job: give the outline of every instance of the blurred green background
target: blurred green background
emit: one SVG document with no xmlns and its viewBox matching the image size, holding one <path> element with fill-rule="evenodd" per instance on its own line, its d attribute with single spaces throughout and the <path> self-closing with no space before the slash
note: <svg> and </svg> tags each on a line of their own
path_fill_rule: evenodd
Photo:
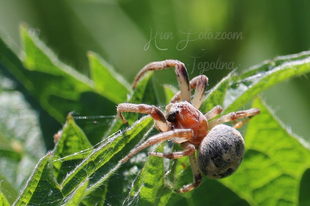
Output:
<svg viewBox="0 0 310 206">
<path fill-rule="evenodd" d="M 202 72 L 209 77 L 209 89 L 213 86 L 234 68 L 239 72 L 263 61 L 280 55 L 293 54 L 310 49 L 310 1 L 231 1 L 227 0 L 191 1 L 160 1 L 140 0 L 136 1 L 122 0 L 117 1 L 109 0 L 55 0 L 51 1 L 29 0 L 0 0 L 0 27 L 20 46 L 18 24 L 25 21 L 39 36 L 59 57 L 63 62 L 75 68 L 81 73 L 89 76 L 88 63 L 86 52 L 90 50 L 98 53 L 130 82 L 141 68 L 149 62 L 167 59 L 178 59 L 186 64 L 190 74 L 190 79 Z M 295 133 L 309 141 L 310 91 L 309 74 L 280 84 L 263 93 L 262 97 L 275 112 L 279 119 Z M 159 85 L 170 83 L 177 86 L 174 70 L 157 72 L 153 80 Z M 40 125 L 49 136 L 62 127 L 51 120 L 44 120 L 51 122 Z M 207 71 L 199 69 L 199 63 L 206 66 L 218 61 L 228 66 L 223 69 L 218 68 Z M 230 39 L 232 34 L 239 34 Z"/>
</svg>

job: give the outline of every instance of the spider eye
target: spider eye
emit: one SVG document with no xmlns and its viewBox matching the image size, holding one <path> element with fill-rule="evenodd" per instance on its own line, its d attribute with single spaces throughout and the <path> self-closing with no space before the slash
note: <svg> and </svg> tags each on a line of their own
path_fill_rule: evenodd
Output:
<svg viewBox="0 0 310 206">
<path fill-rule="evenodd" d="M 172 123 L 177 121 L 176 114 L 176 112 L 170 112 L 167 117 L 167 119 L 169 122 L 173 122 Z"/>
</svg>

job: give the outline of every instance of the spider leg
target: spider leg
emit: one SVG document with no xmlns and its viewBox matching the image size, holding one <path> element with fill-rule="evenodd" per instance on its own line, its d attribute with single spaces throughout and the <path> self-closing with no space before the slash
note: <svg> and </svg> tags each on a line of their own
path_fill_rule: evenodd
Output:
<svg viewBox="0 0 310 206">
<path fill-rule="evenodd" d="M 175 192 L 182 193 L 188 192 L 198 187 L 202 181 L 202 177 L 197 162 L 195 155 L 196 154 L 193 154 L 189 156 L 190 164 L 192 171 L 193 175 L 193 179 L 194 179 L 193 183 L 187 184 L 189 185 L 185 185 L 180 189 Z"/>
<path fill-rule="evenodd" d="M 195 108 L 199 109 L 200 106 L 203 100 L 204 96 L 204 94 L 206 90 L 208 83 L 208 79 L 205 75 L 201 75 L 192 79 L 192 80 L 196 88 L 195 91 L 194 96 L 192 100 L 192 104 Z"/>
<path fill-rule="evenodd" d="M 180 189 L 176 190 L 174 189 L 172 184 L 168 181 L 166 184 L 166 186 L 178 193 L 185 193 L 190 191 L 196 188 L 201 184 L 202 180 L 201 172 L 200 172 L 195 155 L 195 153 L 189 155 L 190 164 L 193 176 L 193 182 L 189 184 L 185 185 Z M 188 143 L 189 144 L 183 144 L 182 147 L 186 149 L 187 146 L 192 145 Z M 168 174 L 167 172 L 166 176 Z"/>
<path fill-rule="evenodd" d="M 134 155 L 139 152 L 145 148 L 149 146 L 154 145 L 163 141 L 164 141 L 175 138 L 176 137 L 180 138 L 184 138 L 184 142 L 185 141 L 189 139 L 192 138 L 193 134 L 193 131 L 190 129 L 176 129 L 178 130 L 174 130 L 162 133 L 156 135 L 151 137 L 140 145 L 132 150 L 131 151 L 122 161 L 122 163 L 124 163 Z"/>
<path fill-rule="evenodd" d="M 228 114 L 218 118 L 219 119 L 212 120 L 214 121 L 209 122 L 209 129 L 211 129 L 215 126 L 222 123 L 232 121 L 234 121 L 234 127 L 237 128 L 241 127 L 242 125 L 248 121 L 249 120 L 245 120 L 238 122 L 235 120 L 242 118 L 248 117 L 250 118 L 260 113 L 260 110 L 257 108 L 251 108 L 253 109 L 239 111 L 235 112 L 232 112 Z"/>
<path fill-rule="evenodd" d="M 195 108 L 199 109 L 204 97 L 204 94 L 206 90 L 208 82 L 208 78 L 204 75 L 200 75 L 198 76 L 193 78 L 190 82 L 190 86 L 191 90 L 195 89 L 196 88 L 192 102 L 192 104 Z M 175 96 L 171 99 L 171 103 L 174 103 L 180 101 L 181 97 L 182 99 L 181 93 L 180 91 L 175 94 Z"/>
<path fill-rule="evenodd" d="M 170 103 L 175 103 L 181 100 L 182 96 L 181 98 L 181 91 L 178 91 L 172 98 L 170 101 Z M 191 91 L 193 89 L 191 86 Z"/>
<path fill-rule="evenodd" d="M 154 106 L 149 105 L 145 104 L 136 104 L 126 103 L 122 103 L 117 106 L 117 111 L 118 115 L 125 124 L 127 124 L 128 123 L 126 119 L 123 117 L 122 112 L 133 112 L 147 114 L 151 115 L 153 119 L 154 119 L 156 123 L 156 127 L 161 131 L 165 131 L 164 132 L 169 130 L 169 126 L 167 124 L 166 119 L 164 115 L 160 109 Z"/>
<path fill-rule="evenodd" d="M 250 120 L 253 116 L 250 116 L 249 118 L 242 120 L 238 122 L 234 122 L 234 123 L 233 127 L 237 129 L 241 127 Z"/>
<path fill-rule="evenodd" d="M 187 142 L 184 142 L 180 144 L 184 150 L 182 151 L 175 152 L 169 153 L 150 152 L 149 151 L 149 155 L 153 155 L 154 156 L 172 159 L 175 159 L 180 158 L 185 156 L 189 156 L 195 153 L 195 147 L 194 145 Z"/>
<path fill-rule="evenodd" d="M 176 72 L 182 96 L 182 99 L 187 101 L 190 102 L 190 90 L 188 73 L 184 64 L 181 62 L 177 60 L 164 60 L 166 61 L 153 62 L 148 64 L 142 68 L 138 74 L 137 74 L 133 83 L 133 89 L 135 88 L 138 81 L 144 73 L 148 72 L 149 71 L 154 71 L 166 69 L 170 67 L 175 67 L 175 72 Z"/>
<path fill-rule="evenodd" d="M 205 117 L 208 119 L 206 120 L 210 120 L 212 119 L 222 112 L 222 107 L 219 105 L 216 106 L 208 112 L 205 114 Z"/>
</svg>

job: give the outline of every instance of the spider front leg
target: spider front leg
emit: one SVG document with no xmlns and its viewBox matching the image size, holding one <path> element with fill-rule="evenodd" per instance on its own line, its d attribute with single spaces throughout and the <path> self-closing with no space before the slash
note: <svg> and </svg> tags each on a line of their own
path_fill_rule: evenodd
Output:
<svg viewBox="0 0 310 206">
<path fill-rule="evenodd" d="M 126 119 L 123 117 L 122 112 L 133 112 L 138 113 L 147 114 L 151 115 L 154 120 L 155 120 L 156 126 L 157 129 L 164 132 L 169 130 L 170 128 L 167 124 L 166 119 L 164 115 L 160 109 L 154 106 L 149 105 L 145 104 L 136 104 L 126 103 L 122 103 L 117 106 L 117 111 L 118 115 L 122 121 L 126 124 L 128 123 Z"/>
<path fill-rule="evenodd" d="M 222 112 L 223 109 L 222 108 L 220 105 L 218 105 L 216 106 L 210 110 L 210 111 L 205 114 L 205 118 L 206 117 L 208 121 L 212 119 Z"/>
<path fill-rule="evenodd" d="M 257 108 L 251 108 L 253 109 L 239 111 L 230 113 L 221 117 L 210 122 L 209 123 L 209 129 L 211 129 L 215 126 L 222 123 L 233 121 L 234 123 L 234 128 L 239 128 L 244 124 L 251 118 L 256 115 L 260 113 L 260 110 Z M 239 122 L 235 121 L 238 119 L 243 118 L 245 118 L 248 117 L 248 119 L 243 120 Z"/>
<path fill-rule="evenodd" d="M 192 104 L 195 108 L 199 109 L 204 97 L 204 94 L 206 90 L 208 83 L 208 78 L 204 75 L 200 75 L 196 77 L 195 77 L 189 82 L 191 89 L 192 90 L 196 88 L 192 102 Z M 177 92 L 171 100 L 171 103 L 174 103 L 180 101 L 182 98 L 181 91 Z"/>
<path fill-rule="evenodd" d="M 190 90 L 189 79 L 187 71 L 185 65 L 181 62 L 177 60 L 167 60 L 163 61 L 153 62 L 148 64 L 140 70 L 141 71 L 137 74 L 133 83 L 133 88 L 134 90 L 138 81 L 145 72 L 152 71 L 163 70 L 174 66 L 175 68 L 175 72 L 176 72 L 182 96 L 182 100 L 186 100 L 186 101 L 190 102 L 190 95 L 191 97 Z"/>
</svg>

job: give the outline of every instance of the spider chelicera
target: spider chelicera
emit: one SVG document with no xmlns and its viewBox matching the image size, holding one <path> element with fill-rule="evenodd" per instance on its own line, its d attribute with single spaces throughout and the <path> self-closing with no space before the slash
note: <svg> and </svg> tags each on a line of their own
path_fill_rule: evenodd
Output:
<svg viewBox="0 0 310 206">
<path fill-rule="evenodd" d="M 117 113 L 124 123 L 128 123 L 122 115 L 122 112 L 132 112 L 148 114 L 154 119 L 156 127 L 161 133 L 151 137 L 143 143 L 132 150 L 122 161 L 123 163 L 140 151 L 145 148 L 163 141 L 170 140 L 181 145 L 184 150 L 170 153 L 166 153 L 150 152 L 149 155 L 174 159 L 188 156 L 194 179 L 193 183 L 184 186 L 176 191 L 182 193 L 190 191 L 199 186 L 202 180 L 201 173 L 210 178 L 215 179 L 226 177 L 230 175 L 237 170 L 244 156 L 244 141 L 242 135 L 235 129 L 240 127 L 253 116 L 259 114 L 260 110 L 256 108 L 229 113 L 216 119 L 213 119 L 222 112 L 222 108 L 218 105 L 205 114 L 200 113 L 199 108 L 203 100 L 208 81 L 208 78 L 204 75 L 200 75 L 189 81 L 188 73 L 184 64 L 177 60 L 164 60 L 166 61 L 153 62 L 146 65 L 137 75 L 133 83 L 134 89 L 138 81 L 143 74 L 149 71 L 166 69 L 174 66 L 180 89 L 171 100 L 170 104 L 166 106 L 166 115 L 158 108 L 153 105 L 124 103 L 119 104 L 117 108 Z M 222 124 L 233 120 L 233 127 Z M 192 101 L 191 100 L 191 89 L 196 89 Z M 198 163 L 196 160 L 195 151 L 197 150 Z M 246 118 L 238 122 L 236 120 L 241 118 Z"/>
</svg>

